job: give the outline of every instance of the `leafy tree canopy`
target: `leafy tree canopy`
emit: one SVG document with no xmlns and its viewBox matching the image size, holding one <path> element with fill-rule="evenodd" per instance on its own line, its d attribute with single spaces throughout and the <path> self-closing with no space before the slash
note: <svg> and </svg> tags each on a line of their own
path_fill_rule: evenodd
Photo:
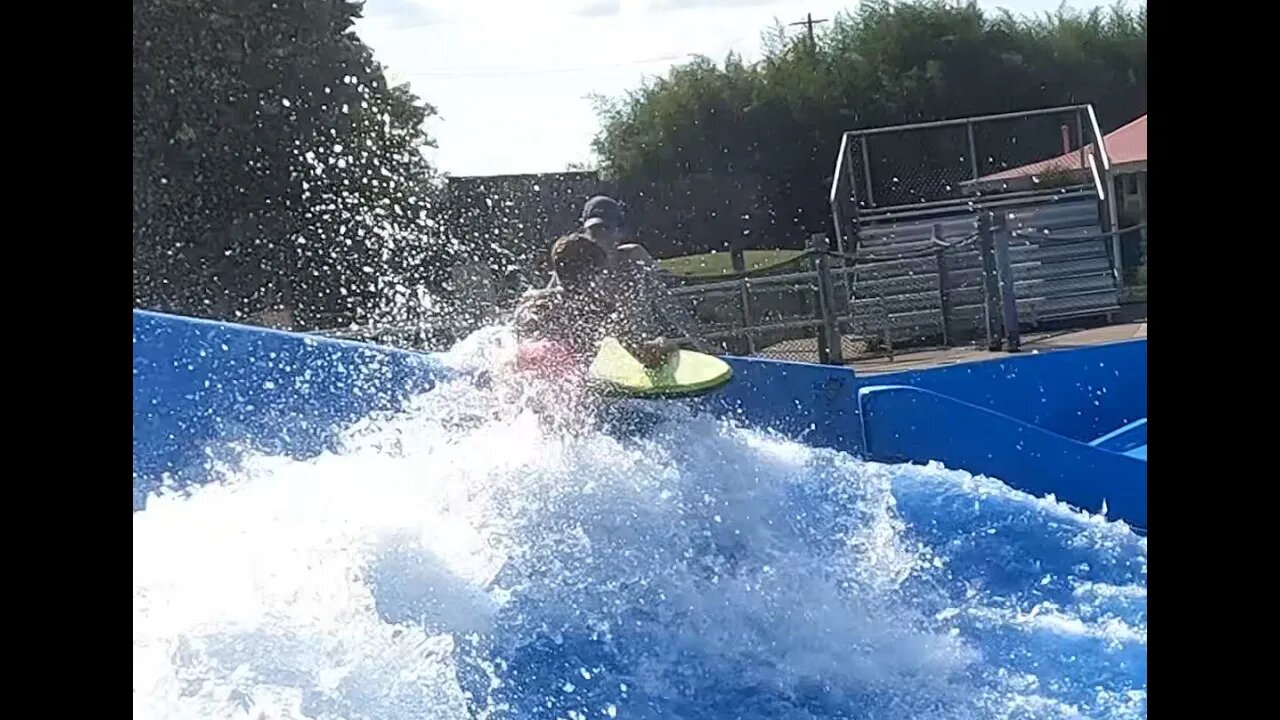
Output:
<svg viewBox="0 0 1280 720">
<path fill-rule="evenodd" d="M 619 179 L 658 180 L 693 174 L 758 174 L 770 185 L 776 211 L 811 225 L 826 221 L 825 189 L 843 131 L 854 129 L 1093 102 L 1105 133 L 1146 111 L 1146 7 L 1119 6 L 1082 12 L 1066 8 L 1044 16 L 1022 17 L 939 0 L 912 2 L 864 2 L 837 17 L 813 42 L 778 25 L 765 34 L 763 59 L 750 65 L 734 54 L 718 65 L 705 57 L 687 63 L 619 98 L 596 98 L 603 128 L 593 143 L 603 171 Z"/>
<path fill-rule="evenodd" d="M 133 174 L 134 306 L 234 320 L 282 303 L 295 307 L 304 325 L 330 324 L 407 296 L 406 277 L 416 272 L 426 253 L 435 174 L 420 151 L 431 144 L 421 124 L 436 111 L 413 96 L 407 86 L 389 87 L 369 48 L 351 31 L 362 6 L 343 0 L 139 0 L 134 3 Z"/>
</svg>

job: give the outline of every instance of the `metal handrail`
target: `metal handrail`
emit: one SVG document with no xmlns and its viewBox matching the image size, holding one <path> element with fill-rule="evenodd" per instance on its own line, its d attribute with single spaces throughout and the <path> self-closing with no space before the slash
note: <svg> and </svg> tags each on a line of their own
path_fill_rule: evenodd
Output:
<svg viewBox="0 0 1280 720">
<path fill-rule="evenodd" d="M 784 283 L 792 281 L 808 280 L 816 277 L 816 272 L 812 271 L 799 272 L 774 275 L 760 278 L 685 285 L 670 289 L 671 295 L 687 296 L 707 292 L 720 293 L 738 290 L 743 282 L 747 283 L 749 287 Z"/>
<path fill-rule="evenodd" d="M 965 124 L 1064 113 L 1083 109 L 1090 106 L 1086 104 L 1077 104 L 1043 109 L 1010 112 L 979 116 L 941 120 L 890 126 L 886 126 L 846 132 L 853 135 L 864 136 L 888 133 Z"/>
<path fill-rule="evenodd" d="M 972 214 L 984 210 L 1020 204 L 1037 199 L 1069 197 L 1088 187 L 1088 182 L 1082 184 L 1043 189 L 1017 191 L 996 195 L 944 201 L 936 201 L 906 205 L 888 206 L 865 211 L 861 219 L 863 224 L 892 222 L 915 218 L 956 213 Z"/>
<path fill-rule="evenodd" d="M 1102 136 L 1092 104 L 1086 103 L 1031 110 L 1009 112 L 970 117 L 949 119 L 854 130 L 847 130 L 842 133 L 840 149 L 836 164 L 836 173 L 832 180 L 829 202 L 837 202 L 840 185 L 840 171 L 843 167 L 845 155 L 851 138 L 950 126 L 973 125 L 978 123 L 1019 118 L 1034 117 L 1072 112 L 1086 112 L 1096 141 L 1094 145 L 1099 145 L 1104 172 L 1110 169 L 1110 161 L 1101 142 Z"/>
<path fill-rule="evenodd" d="M 1087 158 L 1089 167 L 1098 199 L 1104 201 L 1106 200 L 1106 192 L 1102 178 L 1099 174 L 1096 161 L 1091 153 Z"/>
<path fill-rule="evenodd" d="M 847 146 L 850 134 L 847 130 L 842 136 L 835 169 L 835 173 L 832 180 L 829 195 L 829 201 L 833 206 L 837 203 L 839 196 L 839 191 L 842 184 L 840 180 L 844 169 L 844 162 L 847 152 Z"/>
<path fill-rule="evenodd" d="M 846 250 L 846 239 L 844 230 L 845 218 L 841 209 L 844 205 L 840 197 L 844 193 L 852 194 L 851 188 L 845 188 L 845 179 L 850 177 L 848 170 L 845 166 L 848 150 L 849 133 L 842 134 L 838 155 L 829 193 L 829 205 L 831 209 L 833 224 L 833 234 L 838 248 L 842 251 Z"/>
<path fill-rule="evenodd" d="M 1096 152 L 1102 165 L 1101 175 L 1105 178 L 1110 169 L 1110 160 L 1105 148 L 1095 112 L 1091 104 L 1084 103 L 1046 108 L 923 122 L 846 131 L 842 132 L 840 146 L 830 187 L 828 199 L 831 208 L 835 241 L 842 251 L 855 250 L 858 248 L 845 248 L 845 224 L 854 220 L 844 217 L 842 194 L 847 191 L 845 174 L 850 171 L 846 166 L 851 141 L 861 139 L 864 144 L 867 137 L 880 134 L 965 125 L 970 128 L 970 142 L 972 146 L 972 127 L 977 124 L 994 121 L 1070 113 L 1076 113 L 1078 125 L 1082 113 L 1087 115 L 1089 124 L 1095 139 Z M 917 204 L 913 203 L 893 206 L 870 207 L 858 213 L 860 220 L 880 220 L 888 214 L 922 213 L 935 208 L 940 211 L 951 208 L 969 206 L 975 209 L 984 209 L 998 201 L 968 197 Z M 1022 197 L 1046 196 L 1052 194 L 1049 190 L 1019 191 Z M 975 163 L 974 171 L 976 180 L 977 167 Z M 1000 200 L 1011 199 L 1007 195 Z M 1095 193 L 1098 184 L 1094 183 Z"/>
<path fill-rule="evenodd" d="M 810 270 L 801 272 L 776 275 L 753 279 L 679 286 L 670 290 L 670 295 L 683 297 L 703 294 L 716 295 L 737 292 L 744 281 L 751 287 L 756 287 L 795 283 L 793 289 L 801 289 L 801 284 L 817 282 L 818 272 Z M 834 278 L 846 279 L 863 268 L 851 265 L 833 266 L 829 269 Z M 923 254 L 919 256 L 910 255 L 901 257 L 892 256 L 867 258 L 878 263 L 906 262 L 929 259 Z M 847 256 L 834 253 L 835 259 L 849 260 Z"/>
<path fill-rule="evenodd" d="M 1103 139 L 1103 135 L 1100 129 L 1094 109 L 1091 104 L 1085 105 L 1094 137 L 1094 144 L 1102 162 L 1102 170 L 1104 175 L 1110 172 L 1111 164 Z"/>
</svg>

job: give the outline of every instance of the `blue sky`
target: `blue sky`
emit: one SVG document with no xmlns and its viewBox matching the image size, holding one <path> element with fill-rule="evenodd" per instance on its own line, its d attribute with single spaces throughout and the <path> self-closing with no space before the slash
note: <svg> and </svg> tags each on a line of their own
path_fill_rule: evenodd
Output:
<svg viewBox="0 0 1280 720">
<path fill-rule="evenodd" d="M 698 54 L 721 60 L 732 50 L 751 60 L 759 56 L 761 32 L 775 21 L 794 22 L 811 12 L 815 18 L 827 18 L 857 4 L 848 0 L 800 0 L 773 2 L 758 0 L 367 0 L 357 31 L 386 67 L 392 83 L 408 81 L 417 95 L 436 106 L 440 115 L 427 123 L 440 148 L 430 153 L 437 168 L 454 175 L 483 175 L 563 171 L 570 162 L 591 162 L 590 142 L 599 126 L 587 94 L 619 95 L 638 85 L 645 76 L 663 74 L 669 67 Z M 981 6 L 1025 13 L 1052 11 L 1061 0 L 980 0 Z M 1069 4 L 1080 9 L 1112 3 L 1072 0 Z"/>
</svg>

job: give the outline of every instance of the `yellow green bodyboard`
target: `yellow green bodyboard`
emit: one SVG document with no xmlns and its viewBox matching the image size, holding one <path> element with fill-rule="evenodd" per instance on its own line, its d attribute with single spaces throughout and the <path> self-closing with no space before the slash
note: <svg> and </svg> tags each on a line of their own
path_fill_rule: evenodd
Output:
<svg viewBox="0 0 1280 720">
<path fill-rule="evenodd" d="M 690 395 L 713 390 L 729 382 L 732 376 L 732 369 L 726 362 L 714 356 L 687 350 L 675 351 L 662 366 L 649 369 L 634 357 L 614 338 L 605 338 L 590 368 L 591 379 L 612 393 L 631 396 L 669 396 Z"/>
</svg>

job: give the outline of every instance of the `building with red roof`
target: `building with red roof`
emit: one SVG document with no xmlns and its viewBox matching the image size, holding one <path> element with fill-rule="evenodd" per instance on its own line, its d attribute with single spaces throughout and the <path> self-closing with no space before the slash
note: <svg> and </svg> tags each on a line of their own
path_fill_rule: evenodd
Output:
<svg viewBox="0 0 1280 720">
<path fill-rule="evenodd" d="M 1004 189 L 1012 189 L 1019 184 L 1033 185 L 1046 175 L 1053 173 L 1073 173 L 1089 171 L 1087 158 L 1091 155 L 1093 148 L 1091 143 L 1086 145 L 1083 152 L 1066 147 L 1061 155 L 983 176 L 971 182 L 973 186 L 988 187 L 998 184 Z M 1113 176 L 1117 176 L 1146 171 L 1147 155 L 1147 115 L 1143 115 L 1103 137 L 1103 147 L 1109 159 Z"/>
<path fill-rule="evenodd" d="M 1125 253 L 1124 267 L 1133 268 L 1145 261 L 1147 206 L 1147 115 L 1146 113 L 1103 137 L 1103 147 L 1109 160 L 1109 170 L 1097 167 L 1098 179 L 1104 182 L 1115 202 L 1114 211 L 1120 228 L 1136 228 L 1133 241 Z M 1091 183 L 1093 150 L 1092 142 L 1082 149 L 1070 148 L 1070 132 L 1064 127 L 1063 153 L 1057 156 L 990 174 L 964 184 L 979 192 L 1029 190 L 1043 183 L 1067 181 Z"/>
</svg>

